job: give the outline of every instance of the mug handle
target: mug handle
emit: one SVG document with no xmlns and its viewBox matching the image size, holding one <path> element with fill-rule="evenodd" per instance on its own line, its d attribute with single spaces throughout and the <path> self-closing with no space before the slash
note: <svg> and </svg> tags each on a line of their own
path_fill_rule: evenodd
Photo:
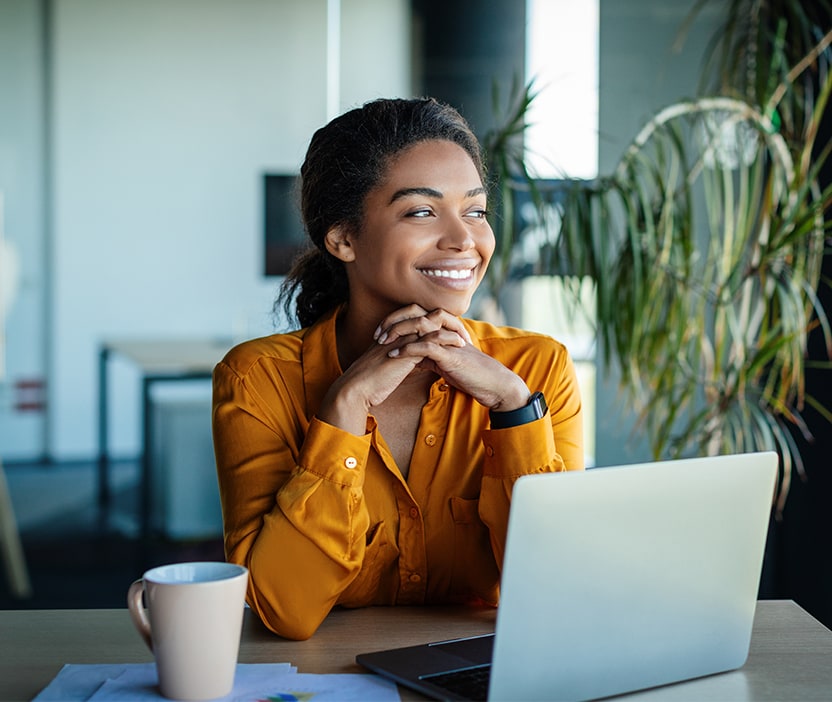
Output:
<svg viewBox="0 0 832 702">
<path fill-rule="evenodd" d="M 153 651 L 150 624 L 146 611 L 143 605 L 142 599 L 144 588 L 142 579 L 138 579 L 133 582 L 128 590 L 127 603 L 131 618 L 134 625 L 150 650 Z"/>
</svg>

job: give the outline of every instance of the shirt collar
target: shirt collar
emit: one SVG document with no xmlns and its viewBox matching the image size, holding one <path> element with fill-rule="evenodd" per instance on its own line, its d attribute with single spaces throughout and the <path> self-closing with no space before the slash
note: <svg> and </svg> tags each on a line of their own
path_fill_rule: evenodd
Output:
<svg viewBox="0 0 832 702">
<path fill-rule="evenodd" d="M 302 345 L 302 359 L 303 373 L 309 418 L 316 414 L 321 401 L 331 385 L 343 373 L 338 359 L 336 339 L 336 320 L 343 306 L 338 306 L 309 327 L 304 335 Z"/>
</svg>

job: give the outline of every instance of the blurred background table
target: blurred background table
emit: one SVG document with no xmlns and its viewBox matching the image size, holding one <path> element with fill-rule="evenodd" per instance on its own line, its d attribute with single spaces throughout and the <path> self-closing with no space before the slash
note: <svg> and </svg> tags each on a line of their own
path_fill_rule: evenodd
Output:
<svg viewBox="0 0 832 702">
<path fill-rule="evenodd" d="M 139 523 L 141 536 L 148 537 L 151 528 L 152 476 L 152 449 L 154 445 L 154 423 L 152 419 L 152 389 L 160 384 L 211 378 L 214 367 L 234 343 L 229 339 L 116 339 L 102 342 L 99 349 L 98 364 L 98 437 L 99 441 L 98 476 L 98 498 L 99 510 L 106 520 L 111 498 L 109 478 L 109 372 L 110 360 L 117 354 L 133 364 L 140 374 L 141 382 L 141 492 Z"/>
</svg>

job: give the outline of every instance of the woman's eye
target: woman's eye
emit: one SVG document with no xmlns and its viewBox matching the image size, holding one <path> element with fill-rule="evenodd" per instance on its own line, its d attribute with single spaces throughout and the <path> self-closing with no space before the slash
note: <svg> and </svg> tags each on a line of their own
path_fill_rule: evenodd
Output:
<svg viewBox="0 0 832 702">
<path fill-rule="evenodd" d="M 469 212 L 467 216 L 480 219 L 485 219 L 488 214 L 487 210 L 478 208 Z"/>
<path fill-rule="evenodd" d="M 423 218 L 431 216 L 432 212 L 429 208 L 421 208 L 408 212 L 407 216 L 415 218 Z"/>
</svg>

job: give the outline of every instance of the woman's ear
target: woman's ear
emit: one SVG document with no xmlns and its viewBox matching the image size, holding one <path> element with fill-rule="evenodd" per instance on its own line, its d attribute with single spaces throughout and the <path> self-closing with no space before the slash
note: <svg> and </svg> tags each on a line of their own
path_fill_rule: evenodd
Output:
<svg viewBox="0 0 832 702">
<path fill-rule="evenodd" d="M 327 233 L 325 237 L 325 244 L 327 251 L 335 257 L 343 262 L 352 262 L 355 258 L 355 252 L 350 239 L 345 229 L 342 225 L 338 225 L 331 228 Z"/>
</svg>

